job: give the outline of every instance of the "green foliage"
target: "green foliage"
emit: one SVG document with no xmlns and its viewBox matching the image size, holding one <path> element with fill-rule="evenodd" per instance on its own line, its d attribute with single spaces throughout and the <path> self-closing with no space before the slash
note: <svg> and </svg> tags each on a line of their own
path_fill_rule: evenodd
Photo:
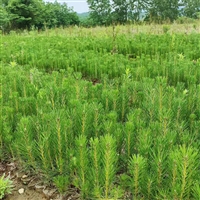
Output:
<svg viewBox="0 0 200 200">
<path fill-rule="evenodd" d="M 112 8 L 109 0 L 87 0 L 87 2 L 91 11 L 90 12 L 90 17 L 95 25 L 108 25 L 112 23 L 111 12 Z"/>
<path fill-rule="evenodd" d="M 66 3 L 62 4 L 61 4 L 57 2 L 53 3 L 47 2 L 44 7 L 43 20 L 44 25 L 48 28 L 57 27 L 66 27 L 71 25 L 75 25 L 79 23 L 79 21 L 78 17 L 75 12 L 68 8 Z"/>
<path fill-rule="evenodd" d="M 32 26 L 37 23 L 37 21 L 39 18 L 40 14 L 40 10 L 42 6 L 42 1 L 30 0 L 31 1 L 25 0 L 26 1 L 18 0 L 11 0 L 8 5 L 7 8 L 7 9 L 10 14 L 10 22 L 13 29 L 30 29 L 31 27 Z"/>
<path fill-rule="evenodd" d="M 69 184 L 69 180 L 68 176 L 63 176 L 59 175 L 59 176 L 54 177 L 53 182 L 58 190 L 59 193 L 61 194 L 66 193 L 66 192 L 68 188 L 70 183 Z"/>
<path fill-rule="evenodd" d="M 4 195 L 11 194 L 13 185 L 12 186 L 12 181 L 8 178 L 10 177 L 5 177 L 5 174 L 3 174 L 0 178 L 0 199 L 2 199 L 6 196 Z"/>
<path fill-rule="evenodd" d="M 2 4 L 0 6 L 0 30 L 6 31 L 5 30 L 9 27 L 10 19 L 10 15 L 9 14 Z"/>
<path fill-rule="evenodd" d="M 138 155 L 133 155 L 133 157 L 131 157 L 129 165 L 129 173 L 130 173 L 132 177 L 131 184 L 131 188 L 132 194 L 134 199 L 141 199 L 142 193 L 142 187 L 146 186 L 145 185 L 145 178 L 146 172 L 145 174 L 146 163 L 145 159 L 142 156 Z"/>
<path fill-rule="evenodd" d="M 99 25 L 103 25 L 107 26 L 113 24 L 121 24 L 138 22 L 143 20 L 147 21 L 160 23 L 165 22 L 172 22 L 180 17 L 179 21 L 182 21 L 186 17 L 185 19 L 198 19 L 200 8 L 199 0 L 186 1 L 170 0 L 163 1 L 153 0 L 137 1 L 139 0 L 112 0 L 114 1 L 106 0 L 88 0 L 87 2 L 90 8 L 89 17 L 81 17 L 82 15 L 78 16 L 71 8 L 68 8 L 67 3 L 49 2 L 45 2 L 41 0 L 13 0 L 9 1 L 5 0 L 1 0 L 0 17 L 0 26 L 4 33 L 12 30 L 23 29 L 33 30 L 35 29 L 44 30 L 48 28 L 63 27 L 68 27 L 72 25 L 78 25 L 88 27 Z"/>
<path fill-rule="evenodd" d="M 181 14 L 187 17 L 192 18 L 198 18 L 198 12 L 200 12 L 200 2 L 198 0 L 186 1 L 188 0 L 185 0 L 181 1 L 182 8 L 181 9 Z"/>
<path fill-rule="evenodd" d="M 162 1 L 156 0 L 152 0 L 150 1 L 150 5 L 147 9 L 148 11 L 148 15 L 150 19 L 150 20 L 160 22 L 168 20 L 172 21 L 176 19 L 178 17 L 179 13 L 179 1 L 177 0 L 169 0 L 171 1 L 166 0 Z"/>
<path fill-rule="evenodd" d="M 127 0 L 128 8 L 127 16 L 129 20 L 134 21 L 138 21 L 142 20 L 143 16 L 142 17 L 142 12 L 146 11 L 145 12 L 145 14 L 147 9 L 150 5 L 150 2 L 152 1 L 147 0 L 143 1 L 135 0 Z"/>
<path fill-rule="evenodd" d="M 177 198 L 182 199 L 189 198 L 191 191 L 194 186 L 196 173 L 197 173 L 196 169 L 198 161 L 198 150 L 191 147 L 186 147 L 186 145 L 183 145 L 178 148 L 173 151 L 172 151 L 170 156 L 173 160 L 171 161 L 173 162 L 172 169 L 172 184 L 173 192 L 172 190 L 173 198 Z"/>
<path fill-rule="evenodd" d="M 77 187 L 80 188 L 81 192 L 81 197 L 84 199 L 88 197 L 89 195 L 89 180 L 88 176 L 89 170 L 89 164 L 88 155 L 87 142 L 86 137 L 81 135 L 80 137 L 76 139 L 76 144 L 77 152 L 76 156 L 77 160 L 77 166 L 76 170 L 77 178 L 77 183 L 75 183 L 75 185 L 77 184 Z"/>
<path fill-rule="evenodd" d="M 172 22 L 178 18 L 178 17 L 183 16 L 191 18 L 198 18 L 198 14 L 200 7 L 199 0 L 186 1 L 170 0 L 165 0 L 161 1 L 157 0 L 147 0 L 143 1 L 133 0 L 115 0 L 111 1 L 107 0 L 103 0 L 99 1 L 95 0 L 87 0 L 88 4 L 91 11 L 90 13 L 90 17 L 94 25 L 108 25 L 114 22 L 122 24 L 132 21 L 133 22 L 143 21 L 141 20 L 145 19 L 145 21 L 160 23 L 168 21 L 168 22 Z"/>
<path fill-rule="evenodd" d="M 177 18 L 176 23 L 181 24 L 186 24 L 189 23 L 187 24 L 191 23 L 195 23 L 195 19 L 193 18 L 188 17 L 184 16 L 180 16 L 182 17 Z"/>
<path fill-rule="evenodd" d="M 108 135 L 105 135 L 103 139 L 102 137 L 102 141 L 103 161 L 103 173 L 102 171 L 104 186 L 104 193 L 105 199 L 108 199 L 112 190 L 112 186 L 114 182 L 114 179 L 116 172 L 117 154 L 116 156 L 116 144 L 115 140 L 112 136 Z"/>
<path fill-rule="evenodd" d="M 77 14 L 67 7 L 67 4 L 59 4 L 58 2 L 50 3 L 45 3 L 41 0 L 12 0 L 10 1 L 3 1 L 0 8 L 1 12 L 0 17 L 0 26 L 3 31 L 9 31 L 15 29 L 29 29 L 27 30 L 36 29 L 42 29 L 56 27 L 64 27 L 79 24 L 79 20 Z"/>
<path fill-rule="evenodd" d="M 128 7 L 128 3 L 127 1 L 115 0 L 113 2 L 112 8 L 114 9 L 113 14 L 112 12 L 113 17 L 112 17 L 114 22 L 125 23 L 127 20 Z"/>
<path fill-rule="evenodd" d="M 199 166 L 200 96 L 200 61 L 199 46 L 200 38 L 199 34 L 161 34 L 157 35 L 147 34 L 130 34 L 129 30 L 119 32 L 122 27 L 117 26 L 113 36 L 113 27 L 105 27 L 106 32 L 91 33 L 92 29 L 86 29 L 75 27 L 67 29 L 46 30 L 46 32 L 39 34 L 33 31 L 19 35 L 13 33 L 7 36 L 2 36 L 2 53 L 0 57 L 1 63 L 0 67 L 1 91 L 0 139 L 1 159 L 12 157 L 17 160 L 22 166 L 32 170 L 36 173 L 40 172 L 44 178 L 54 183 L 60 193 L 67 194 L 75 187 L 82 199 L 198 199 L 199 191 Z M 113 53 L 113 45 L 118 49 Z M 70 37 L 65 36 L 69 33 Z"/>
<path fill-rule="evenodd" d="M 90 141 L 91 149 L 91 167 L 92 165 L 91 175 L 92 179 L 91 179 L 94 190 L 93 194 L 96 198 L 100 198 L 101 196 L 102 191 L 101 186 L 103 184 L 103 180 L 101 174 L 102 176 L 102 161 L 101 159 L 102 153 L 99 139 L 97 138 L 93 139 L 92 137 Z"/>
<path fill-rule="evenodd" d="M 90 17 L 93 21 L 94 25 L 108 25 L 112 23 L 120 23 L 122 24 L 127 22 L 127 20 L 131 20 L 136 21 L 140 20 L 140 14 L 143 9 L 146 9 L 147 3 L 146 1 L 144 2 L 139 1 L 135 0 L 130 1 L 126 0 L 122 1 L 123 0 L 116 0 L 112 1 L 108 0 L 103 0 L 99 1 L 93 0 L 87 0 L 88 4 L 91 11 L 90 13 Z"/>
</svg>

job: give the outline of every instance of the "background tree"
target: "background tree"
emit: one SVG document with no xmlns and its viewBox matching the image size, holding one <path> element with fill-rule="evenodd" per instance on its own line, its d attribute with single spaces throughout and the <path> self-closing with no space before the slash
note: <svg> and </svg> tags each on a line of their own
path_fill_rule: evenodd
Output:
<svg viewBox="0 0 200 200">
<path fill-rule="evenodd" d="M 111 13 L 112 9 L 111 5 L 110 0 L 87 0 L 88 6 L 89 4 L 90 13 L 90 17 L 92 20 L 94 25 L 108 25 L 112 23 L 112 17 Z"/>
<path fill-rule="evenodd" d="M 124 23 L 127 21 L 128 13 L 128 1 L 126 0 L 113 0 L 112 9 L 113 10 L 112 14 L 112 18 L 115 22 Z"/>
<path fill-rule="evenodd" d="M 183 17 L 184 16 L 192 18 L 198 18 L 198 12 L 200 12 L 200 0 L 182 0 L 182 2 L 181 0 L 179 4 L 180 6 L 180 13 Z"/>
<path fill-rule="evenodd" d="M 130 0 L 87 0 L 90 10 L 89 14 L 89 18 L 85 19 L 81 21 L 78 16 L 73 10 L 68 7 L 66 3 L 61 4 L 57 2 L 51 3 L 50 2 L 46 3 L 42 0 L 0 0 L 0 29 L 4 31 L 11 29 L 26 29 L 30 30 L 32 26 L 35 28 L 41 29 L 45 27 L 49 28 L 58 27 L 64 27 L 72 25 L 78 25 L 80 24 L 85 26 L 104 25 L 109 25 L 113 23 L 113 22 L 123 24 L 130 20 L 133 21 L 138 21 L 142 19 L 144 14 L 146 16 L 146 20 L 152 21 L 161 22 L 168 20 L 172 21 L 176 20 L 180 16 L 184 16 L 192 18 L 198 18 L 200 11 L 200 0 Z"/>
<path fill-rule="evenodd" d="M 138 21 L 141 19 L 141 13 L 147 11 L 148 7 L 150 3 L 149 0 L 128 0 L 128 18 L 129 20 Z"/>
<path fill-rule="evenodd" d="M 149 0 L 143 0 L 145 1 L 139 0 L 91 0 L 87 0 L 90 10 L 90 17 L 93 21 L 95 25 L 98 25 L 109 24 L 112 22 L 124 23 L 128 20 L 132 20 L 136 21 L 140 20 L 142 11 L 147 10 L 147 7 L 149 3 Z"/>
<path fill-rule="evenodd" d="M 10 16 L 6 9 L 6 4 L 3 3 L 3 1 L 0 1 L 1 5 L 0 3 L 0 29 L 4 31 L 9 27 L 10 21 Z"/>
<path fill-rule="evenodd" d="M 150 19 L 151 20 L 159 22 L 166 20 L 168 20 L 172 21 L 176 19 L 178 19 L 177 18 L 179 14 L 179 0 L 161 0 L 163 1 L 157 0 L 151 0 L 149 3 L 149 7 L 147 8 L 147 12 Z"/>
<path fill-rule="evenodd" d="M 64 27 L 75 24 L 79 24 L 79 19 L 77 15 L 72 9 L 68 8 L 66 3 L 62 4 L 60 4 L 57 2 L 53 3 L 46 3 L 45 5 L 45 9 L 43 13 L 44 13 L 44 18 L 43 18 L 48 28 L 57 27 L 63 26 Z"/>
<path fill-rule="evenodd" d="M 67 7 L 67 4 L 59 4 L 58 2 L 52 3 L 45 3 L 41 0 L 0 0 L 1 3 L 0 8 L 0 29 L 9 31 L 9 29 L 26 29 L 30 30 L 32 27 L 40 29 L 44 28 L 45 26 L 49 28 L 56 27 L 60 27 L 60 26 L 64 27 L 75 24 L 79 24 L 79 19 L 76 13 L 71 9 Z"/>
<path fill-rule="evenodd" d="M 23 29 L 30 29 L 33 24 L 40 23 L 38 21 L 40 17 L 41 11 L 43 4 L 42 0 L 10 0 L 7 6 L 8 11 L 10 14 L 10 20 L 12 28 Z"/>
</svg>

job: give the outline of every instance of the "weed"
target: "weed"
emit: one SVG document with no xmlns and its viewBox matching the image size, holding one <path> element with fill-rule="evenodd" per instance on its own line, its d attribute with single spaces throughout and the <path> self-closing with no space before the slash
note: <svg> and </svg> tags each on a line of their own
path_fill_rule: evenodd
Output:
<svg viewBox="0 0 200 200">
<path fill-rule="evenodd" d="M 5 177 L 5 174 L 3 174 L 0 179 L 0 199 L 3 199 L 5 195 L 13 193 L 12 192 L 13 184 L 11 180 L 10 181 L 9 177 Z"/>
</svg>

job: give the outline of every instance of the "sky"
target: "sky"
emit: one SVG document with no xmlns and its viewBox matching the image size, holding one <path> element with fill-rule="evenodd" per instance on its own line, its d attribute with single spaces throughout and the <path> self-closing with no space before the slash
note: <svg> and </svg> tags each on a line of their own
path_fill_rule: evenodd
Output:
<svg viewBox="0 0 200 200">
<path fill-rule="evenodd" d="M 64 2 L 67 3 L 68 7 L 73 7 L 73 10 L 78 13 L 88 12 L 89 10 L 87 2 L 87 0 L 57 0 L 57 2 L 62 3 Z M 45 2 L 53 2 L 56 0 L 45 0 Z"/>
</svg>

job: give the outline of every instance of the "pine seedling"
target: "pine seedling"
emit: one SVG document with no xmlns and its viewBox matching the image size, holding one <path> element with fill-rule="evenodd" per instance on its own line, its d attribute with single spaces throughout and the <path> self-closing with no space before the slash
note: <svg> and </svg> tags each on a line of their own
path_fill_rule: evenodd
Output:
<svg viewBox="0 0 200 200">
<path fill-rule="evenodd" d="M 63 155 L 62 144 L 63 138 L 61 134 L 62 134 L 61 131 L 61 125 L 60 118 L 57 118 L 56 123 L 57 140 L 57 148 L 58 152 L 57 153 L 56 160 L 60 175 L 61 174 L 63 173 L 63 166 L 64 168 L 63 163 L 64 165 L 63 160 Z"/>
<path fill-rule="evenodd" d="M 28 165 L 33 167 L 36 168 L 35 150 L 35 144 L 33 135 L 32 128 L 31 118 L 29 117 L 23 118 L 21 118 L 20 122 L 19 122 L 17 134 L 18 137 L 16 143 L 16 147 L 19 151 L 19 152 L 26 161 L 27 159 L 27 163 Z"/>
<path fill-rule="evenodd" d="M 129 163 L 129 172 L 131 176 L 132 179 L 130 187 L 131 189 L 132 194 L 134 199 L 140 199 L 140 198 L 142 194 L 142 187 L 145 187 L 144 182 L 143 182 L 146 175 L 146 161 L 144 157 L 139 155 L 140 154 L 136 155 L 135 154 L 130 158 Z"/>
<path fill-rule="evenodd" d="M 113 102 L 113 110 L 116 111 L 117 107 L 118 100 L 117 102 L 118 99 L 119 93 L 119 91 L 117 90 L 113 90 L 112 94 Z"/>
<path fill-rule="evenodd" d="M 138 146 L 137 148 L 139 153 L 145 157 L 148 157 L 150 150 L 151 152 L 152 141 L 153 143 L 152 133 L 150 129 L 151 128 L 144 128 L 141 130 L 139 130 L 138 135 Z"/>
<path fill-rule="evenodd" d="M 120 97 L 121 103 L 120 101 L 121 105 L 121 121 L 124 122 L 126 113 L 127 111 L 128 98 L 127 97 L 128 90 L 127 85 L 124 84 L 122 87 L 120 93 L 121 91 L 120 95 L 121 99 Z"/>
<path fill-rule="evenodd" d="M 52 172 L 50 171 L 55 169 L 55 163 L 57 154 L 56 150 L 58 149 L 57 144 L 57 137 L 56 124 L 56 120 L 55 120 L 57 117 L 54 112 L 44 114 L 42 111 L 38 116 L 35 117 L 35 124 L 34 124 L 36 129 L 35 131 L 37 136 L 37 140 L 36 140 L 38 148 L 37 149 L 39 159 L 40 157 L 40 162 L 42 162 L 42 166 L 45 168 L 48 168 L 52 170 L 45 171 L 45 172 L 47 176 Z"/>
<path fill-rule="evenodd" d="M 190 131 L 193 132 L 195 131 L 195 121 L 197 117 L 193 112 L 191 115 L 190 113 L 189 120 L 190 125 L 189 123 L 190 129 Z"/>
<path fill-rule="evenodd" d="M 65 155 L 68 157 L 69 156 L 68 149 L 72 147 L 74 142 L 74 138 L 73 127 L 73 123 L 71 119 L 67 119 L 66 121 L 65 119 L 64 134 L 64 143 L 65 143 L 64 147 L 65 151 L 64 149 Z"/>
<path fill-rule="evenodd" d="M 102 108 L 101 104 L 97 105 L 99 104 L 93 103 L 93 109 L 92 107 L 93 113 L 93 121 L 94 119 L 93 124 L 94 134 L 97 138 L 99 135 L 99 128 L 101 117 L 101 112 Z"/>
<path fill-rule="evenodd" d="M 116 167 L 117 162 L 116 143 L 115 139 L 111 135 L 107 134 L 103 137 L 102 136 L 100 141 L 101 143 L 102 152 L 103 166 L 102 165 L 103 174 L 102 172 L 103 180 L 104 196 L 105 200 L 108 200 L 110 197 L 110 192 L 112 189 L 114 182 L 115 175 L 117 171 L 117 165 Z"/>
<path fill-rule="evenodd" d="M 173 104 L 176 92 L 175 87 L 171 86 L 167 86 L 166 91 L 167 89 L 167 95 L 168 99 L 167 102 L 167 106 L 168 110 L 172 110 L 173 106 Z"/>
<path fill-rule="evenodd" d="M 114 111 L 113 111 L 109 112 L 109 113 L 105 115 L 104 123 L 104 127 L 105 133 L 109 134 L 114 133 L 116 129 L 117 119 L 117 113 Z"/>
<path fill-rule="evenodd" d="M 115 137 L 116 141 L 117 153 L 120 159 L 124 159 L 123 158 L 125 154 L 124 147 L 124 136 L 123 125 L 119 123 L 116 123 L 114 127 L 116 129 L 114 130 L 112 135 Z"/>
<path fill-rule="evenodd" d="M 58 190 L 58 192 L 62 195 L 67 192 L 68 188 L 70 183 L 69 178 L 68 176 L 60 175 L 58 176 L 57 176 L 53 178 L 53 182 Z"/>
<path fill-rule="evenodd" d="M 176 158 L 175 158 L 173 153 L 171 153 L 170 156 L 170 162 L 169 160 L 170 164 L 169 162 L 171 169 L 171 197 L 172 195 L 173 199 L 177 199 L 178 198 L 177 194 L 178 196 L 177 192 L 178 188 L 176 188 L 176 186 L 178 175 L 177 162 Z"/>
<path fill-rule="evenodd" d="M 152 149 L 152 154 L 151 158 L 152 160 L 151 164 L 153 173 L 155 174 L 154 177 L 154 181 L 156 185 L 155 190 L 156 188 L 156 192 L 157 191 L 167 183 L 165 183 L 163 182 L 167 180 L 165 179 L 164 178 L 166 173 L 167 163 L 167 159 L 166 161 L 167 155 L 167 151 L 165 149 L 161 149 L 161 145 L 160 147 L 158 143 L 156 149 Z M 159 143 L 161 142 L 157 142 Z"/>
<path fill-rule="evenodd" d="M 15 134 L 13 133 L 13 129 L 15 129 L 16 123 L 14 119 L 13 120 L 14 110 L 10 107 L 6 106 L 2 106 L 2 114 L 1 116 L 0 119 L 1 126 L 0 139 L 1 140 L 0 142 L 1 148 L 0 153 L 1 151 L 2 155 L 8 151 L 9 147 L 9 146 L 12 142 L 15 137 Z M 3 114 L 3 113 L 7 113 L 5 114 Z M 13 146 L 12 147 L 13 149 Z"/>
<path fill-rule="evenodd" d="M 80 86 L 77 81 L 75 85 L 76 95 L 76 99 L 78 100 L 80 96 Z"/>
<path fill-rule="evenodd" d="M 50 141 L 52 146 L 54 146 L 54 147 L 51 152 L 55 158 L 56 164 L 60 175 L 64 174 L 66 169 L 67 167 L 68 169 L 69 155 L 69 148 L 72 142 L 72 139 L 73 135 L 70 135 L 67 131 L 71 132 L 73 131 L 68 129 L 71 127 L 71 120 L 68 120 L 68 116 L 66 114 L 66 110 L 62 109 L 60 110 L 58 110 L 52 117 L 54 116 L 53 122 L 54 126 L 52 126 Z M 68 123 L 70 124 L 65 124 Z M 56 121 L 55 119 L 56 117 Z"/>
<path fill-rule="evenodd" d="M 94 177 L 91 179 L 94 190 L 93 188 L 93 193 L 94 197 L 100 199 L 102 193 L 101 189 L 102 183 L 103 185 L 101 174 L 102 176 L 102 165 L 101 156 L 102 158 L 101 152 L 101 148 L 100 143 L 98 138 L 92 139 L 92 137 L 90 141 L 91 149 L 90 153 L 91 159 L 91 169 L 92 167 L 91 173 L 91 177 Z"/>
<path fill-rule="evenodd" d="M 109 110 L 109 105 L 110 99 L 109 98 L 110 94 L 108 89 L 104 89 L 102 93 L 102 100 L 104 104 L 105 111 L 108 112 Z"/>
<path fill-rule="evenodd" d="M 117 187 L 116 187 L 111 191 L 111 195 L 113 197 L 109 200 L 115 200 L 124 199 L 124 190 L 119 186 Z"/>
<path fill-rule="evenodd" d="M 85 199 L 89 194 L 90 189 L 89 188 L 90 182 L 89 177 L 89 173 L 90 169 L 88 157 L 89 156 L 88 152 L 86 136 L 82 135 L 81 135 L 75 140 L 76 148 L 76 154 L 77 166 L 76 173 L 77 183 L 74 183 L 80 188 L 81 198 Z"/>
<path fill-rule="evenodd" d="M 150 123 L 154 120 L 156 113 L 157 115 L 157 110 L 155 109 L 156 101 L 156 90 L 151 88 L 152 87 L 145 86 L 144 90 L 145 96 L 145 98 L 142 104 L 143 109 L 145 109 L 146 110 L 148 114 L 147 116 L 149 117 Z M 150 84 L 152 84 L 151 82 Z"/>
<path fill-rule="evenodd" d="M 125 112 L 125 107 L 126 101 L 125 97 L 121 97 L 123 98 L 121 100 L 122 104 L 121 107 L 122 105 L 121 110 L 121 118 L 122 122 L 124 122 Z"/>
<path fill-rule="evenodd" d="M 150 200 L 152 195 L 153 185 L 153 181 L 151 177 L 148 177 L 147 182 L 147 191 L 146 189 L 147 193 L 147 196 L 148 200 Z"/>
<path fill-rule="evenodd" d="M 158 102 L 159 108 L 158 106 L 159 110 L 158 108 L 159 118 L 159 120 L 162 121 L 162 113 L 164 105 L 165 101 L 164 103 L 165 97 L 164 99 L 165 95 L 166 84 L 167 80 L 166 79 L 161 77 L 157 77 L 156 79 L 158 86 Z"/>
<path fill-rule="evenodd" d="M 82 121 L 82 106 L 83 106 L 81 102 L 79 100 L 71 99 L 70 102 L 70 106 L 69 113 L 70 119 L 71 119 L 73 124 L 72 125 L 73 129 L 74 137 L 79 136 L 79 134 L 81 134 L 82 129 L 81 125 Z"/>
<path fill-rule="evenodd" d="M 14 108 L 16 113 L 20 112 L 19 111 L 19 96 L 18 92 L 12 92 L 13 102 L 14 106 L 15 104 Z"/>
<path fill-rule="evenodd" d="M 46 133 L 40 133 L 40 137 L 38 142 L 37 143 L 37 147 L 39 148 L 37 148 L 39 152 L 38 152 L 42 165 L 42 167 L 45 173 L 47 173 L 50 169 L 49 170 L 49 165 L 50 161 L 48 155 L 48 145 L 49 135 Z"/>
<path fill-rule="evenodd" d="M 134 145 L 133 143 L 135 139 L 134 136 L 134 123 L 131 121 L 130 121 L 129 117 L 130 119 L 130 115 L 128 118 L 129 121 L 126 122 L 125 127 L 126 141 L 127 157 L 129 159 L 133 152 L 133 145 Z"/>
<path fill-rule="evenodd" d="M 86 135 L 85 132 L 86 132 L 87 118 L 87 113 L 86 106 L 84 103 L 83 108 L 81 122 L 81 135 Z"/>
<path fill-rule="evenodd" d="M 198 179 L 194 184 L 192 192 L 192 195 L 194 199 L 199 199 L 200 195 L 200 183 Z"/>
<path fill-rule="evenodd" d="M 88 103 L 83 103 L 82 108 L 80 114 L 80 128 L 79 132 L 82 136 L 83 135 L 87 136 L 87 138 L 91 137 L 93 129 L 92 131 L 92 129 L 90 125 L 93 123 L 92 114 L 91 114 L 92 112 L 92 108 L 91 110 L 92 105 Z"/>
<path fill-rule="evenodd" d="M 198 176 L 196 176 L 197 174 L 197 170 L 199 166 L 198 161 L 198 150 L 190 146 L 186 147 L 186 145 L 183 145 L 181 146 L 170 153 L 171 158 L 176 159 L 176 174 L 173 169 L 172 172 L 172 186 L 174 186 L 172 190 L 175 196 L 174 190 L 175 192 L 176 190 L 177 194 L 177 195 L 180 200 L 187 198 L 187 199 L 191 198 L 191 196 L 193 185 L 197 180 Z M 174 162 L 173 159 L 172 162 Z"/>
</svg>

